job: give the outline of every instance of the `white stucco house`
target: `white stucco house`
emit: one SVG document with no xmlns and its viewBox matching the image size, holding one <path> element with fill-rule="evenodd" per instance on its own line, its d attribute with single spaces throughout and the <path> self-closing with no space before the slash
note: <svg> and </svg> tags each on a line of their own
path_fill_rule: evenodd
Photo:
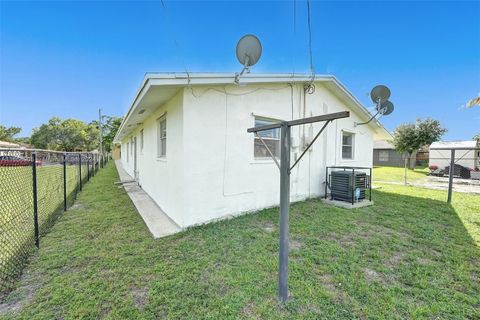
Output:
<svg viewBox="0 0 480 320">
<path fill-rule="evenodd" d="M 121 165 L 138 183 L 168 216 L 182 228 L 279 204 L 279 171 L 273 160 L 269 159 L 263 145 L 246 129 L 258 125 L 343 111 L 350 111 L 350 118 L 337 120 L 330 124 L 308 153 L 294 169 L 291 176 L 291 200 L 295 201 L 322 195 L 324 191 L 326 165 L 361 166 L 372 166 L 373 139 L 391 139 L 390 135 L 378 121 L 374 120 L 367 125 L 355 126 L 353 122 L 364 122 L 372 116 L 351 93 L 333 76 L 315 76 L 315 91 L 311 94 L 304 92 L 304 85 L 310 81 L 310 75 L 288 74 L 248 74 L 241 77 L 237 85 L 234 74 L 178 73 L 148 73 L 145 77 L 113 142 L 121 144 Z M 324 123 L 311 124 L 292 128 L 292 162 L 298 157 L 306 145 Z M 279 151 L 279 134 L 276 130 L 264 134 L 264 138 L 277 155 Z"/>
</svg>

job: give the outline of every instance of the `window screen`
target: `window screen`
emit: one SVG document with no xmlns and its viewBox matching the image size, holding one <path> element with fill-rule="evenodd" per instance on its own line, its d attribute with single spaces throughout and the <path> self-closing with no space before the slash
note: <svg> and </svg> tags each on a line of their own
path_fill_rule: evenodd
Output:
<svg viewBox="0 0 480 320">
<path fill-rule="evenodd" d="M 280 129 L 279 128 L 258 132 L 259 137 L 260 136 L 274 156 L 278 158 L 280 157 Z M 255 134 L 254 145 L 254 156 L 256 159 L 271 158 L 267 150 L 258 137 Z M 274 120 L 261 118 L 255 118 L 255 127 L 273 124 L 279 122 L 278 120 Z"/>
<path fill-rule="evenodd" d="M 353 159 L 354 143 L 354 134 L 349 132 L 342 132 L 342 159 Z"/>
<path fill-rule="evenodd" d="M 157 157 L 166 157 L 166 142 L 167 138 L 166 123 L 166 116 L 164 116 L 158 119 L 157 130 Z"/>
</svg>

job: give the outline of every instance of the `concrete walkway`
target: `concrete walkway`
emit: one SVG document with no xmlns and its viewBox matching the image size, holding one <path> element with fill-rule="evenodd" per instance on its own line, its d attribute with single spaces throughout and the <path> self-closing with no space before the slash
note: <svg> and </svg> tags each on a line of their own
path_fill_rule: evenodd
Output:
<svg viewBox="0 0 480 320">
<path fill-rule="evenodd" d="M 417 187 L 430 189 L 441 190 L 448 190 L 448 180 L 446 181 L 422 179 L 412 182 L 407 182 L 407 185 Z M 463 181 L 458 182 L 459 179 L 454 178 L 453 183 L 453 191 L 457 192 L 477 194 L 480 194 L 480 185 L 476 183 L 471 183 L 467 184 L 461 182 Z M 394 181 L 373 181 L 373 183 L 400 185 L 405 185 L 404 182 Z"/>
<path fill-rule="evenodd" d="M 131 199 L 146 225 L 154 238 L 164 237 L 178 232 L 182 230 L 175 222 L 168 217 L 168 216 L 153 200 L 136 182 L 132 182 L 134 179 L 124 170 L 120 161 L 116 159 L 115 163 L 119 176 L 125 190 Z"/>
</svg>

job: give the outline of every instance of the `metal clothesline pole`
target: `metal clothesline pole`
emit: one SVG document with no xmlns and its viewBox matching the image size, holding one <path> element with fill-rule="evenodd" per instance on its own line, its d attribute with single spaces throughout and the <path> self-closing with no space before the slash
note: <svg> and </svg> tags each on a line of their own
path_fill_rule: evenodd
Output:
<svg viewBox="0 0 480 320">
<path fill-rule="evenodd" d="M 270 125 L 261 126 L 247 129 L 247 132 L 256 134 L 260 139 L 269 154 L 278 166 L 278 163 L 273 154 L 257 132 L 270 130 L 279 128 L 281 130 L 280 149 L 281 153 L 280 158 L 280 225 L 279 244 L 280 248 L 279 255 L 278 290 L 278 297 L 281 302 L 285 302 L 288 298 L 288 262 L 289 240 L 289 215 L 290 193 L 290 175 L 291 171 L 307 151 L 330 122 L 334 120 L 349 117 L 350 113 L 348 111 L 333 113 L 324 115 L 289 121 L 285 121 Z M 326 123 L 312 141 L 306 148 L 298 160 L 290 167 L 291 128 L 293 126 L 311 123 L 325 121 Z"/>
<path fill-rule="evenodd" d="M 449 177 L 448 194 L 447 203 L 450 204 L 451 204 L 452 197 L 453 181 L 454 170 L 455 162 L 455 149 L 452 149 L 451 151 L 451 155 L 449 171 Z"/>
</svg>

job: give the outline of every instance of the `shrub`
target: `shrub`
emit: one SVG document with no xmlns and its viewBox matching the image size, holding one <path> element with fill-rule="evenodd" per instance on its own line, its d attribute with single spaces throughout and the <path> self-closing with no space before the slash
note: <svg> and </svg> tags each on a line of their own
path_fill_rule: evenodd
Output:
<svg viewBox="0 0 480 320">
<path fill-rule="evenodd" d="M 431 171 L 434 171 L 438 169 L 438 166 L 436 165 L 430 165 L 429 168 Z"/>
</svg>

